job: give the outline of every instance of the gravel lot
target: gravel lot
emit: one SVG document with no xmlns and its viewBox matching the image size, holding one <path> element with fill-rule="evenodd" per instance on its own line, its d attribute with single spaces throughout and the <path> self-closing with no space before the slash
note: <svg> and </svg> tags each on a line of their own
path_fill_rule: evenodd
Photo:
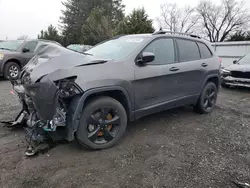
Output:
<svg viewBox="0 0 250 188">
<path fill-rule="evenodd" d="M 89 188 L 96 187 L 100 188 L 123 187 L 135 188 L 140 187 L 150 188 L 175 187 L 197 188 L 210 187 L 236 187 L 231 181 L 237 179 L 250 184 L 250 90 L 239 88 L 221 90 L 216 108 L 212 114 L 206 115 L 199 115 L 193 112 L 191 108 L 182 108 L 156 114 L 129 124 L 126 134 L 120 143 L 111 149 L 93 152 L 82 150 L 75 143 L 59 145 L 48 152 L 33 158 L 25 158 L 24 153 L 26 146 L 23 130 L 10 130 L 0 124 L 0 188 L 6 188 L 53 187 L 68 188 Z M 9 91 L 11 88 L 8 82 L 0 80 L 0 120 L 10 120 L 19 110 L 18 100 L 11 95 Z"/>
</svg>

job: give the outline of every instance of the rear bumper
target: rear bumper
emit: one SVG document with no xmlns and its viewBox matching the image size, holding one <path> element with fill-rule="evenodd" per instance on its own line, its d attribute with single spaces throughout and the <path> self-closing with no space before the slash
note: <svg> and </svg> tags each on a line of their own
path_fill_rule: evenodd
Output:
<svg viewBox="0 0 250 188">
<path fill-rule="evenodd" d="M 221 78 L 222 84 L 224 84 L 232 86 L 239 86 L 246 87 L 250 87 L 250 79 L 242 78 L 235 78 L 231 76 L 226 76 L 228 77 L 223 77 Z"/>
</svg>

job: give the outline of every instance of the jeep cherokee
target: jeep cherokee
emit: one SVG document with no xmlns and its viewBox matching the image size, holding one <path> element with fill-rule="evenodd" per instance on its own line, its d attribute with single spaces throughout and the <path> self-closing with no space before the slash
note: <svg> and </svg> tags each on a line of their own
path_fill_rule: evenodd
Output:
<svg viewBox="0 0 250 188">
<path fill-rule="evenodd" d="M 54 45 L 49 45 L 29 62 L 22 71 L 20 80 L 16 82 L 12 81 L 14 89 L 21 99 L 23 105 L 23 109 L 13 124 L 22 123 L 26 124 L 27 135 L 32 143 L 25 154 L 32 155 L 42 148 L 47 147 L 50 140 L 56 141 L 63 140 L 71 141 L 75 139 L 83 146 L 93 149 L 103 149 L 111 147 L 118 142 L 125 132 L 128 121 L 133 121 L 147 115 L 181 106 L 192 105 L 196 111 L 203 114 L 211 112 L 215 106 L 220 82 L 220 61 L 208 43 L 198 37 L 185 34 L 160 31 L 151 34 L 143 34 L 119 36 L 103 42 L 82 54 Z"/>
</svg>

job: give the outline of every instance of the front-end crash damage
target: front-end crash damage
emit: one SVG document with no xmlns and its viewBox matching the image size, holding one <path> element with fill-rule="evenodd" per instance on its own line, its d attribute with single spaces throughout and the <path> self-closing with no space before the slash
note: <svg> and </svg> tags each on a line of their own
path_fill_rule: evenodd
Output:
<svg viewBox="0 0 250 188">
<path fill-rule="evenodd" d="M 45 77 L 38 82 L 33 84 L 23 85 L 14 85 L 14 89 L 21 99 L 23 104 L 23 108 L 22 112 L 17 119 L 21 119 L 21 121 L 27 125 L 24 128 L 26 132 L 26 139 L 29 143 L 29 146 L 26 152 L 26 155 L 33 155 L 40 150 L 46 149 L 53 143 L 60 141 L 71 141 L 75 138 L 73 137 L 75 129 L 72 127 L 74 109 L 76 106 L 76 100 L 80 99 L 81 89 L 76 85 L 75 81 L 76 77 L 65 78 L 61 80 L 56 81 L 52 81 Z"/>
<path fill-rule="evenodd" d="M 250 70 L 249 72 L 243 71 L 230 71 L 224 70 L 222 73 L 222 79 L 221 77 L 222 83 L 223 84 L 225 84 L 231 86 L 235 86 L 250 87 Z"/>
<path fill-rule="evenodd" d="M 90 91 L 107 86 L 113 86 L 120 83 L 124 83 L 123 79 L 118 79 L 120 74 L 113 75 L 114 69 L 120 65 L 113 60 L 101 58 L 91 54 L 81 54 L 59 46 L 50 45 L 32 59 L 22 70 L 19 81 L 11 81 L 14 90 L 21 102 L 23 108 L 11 126 L 22 125 L 26 132 L 26 139 L 29 144 L 26 155 L 31 156 L 42 150 L 46 149 L 58 142 L 63 141 L 67 141 L 78 140 L 76 132 L 79 131 L 80 123 L 84 116 L 83 112 L 85 105 L 85 101 Z M 106 119 L 111 118 L 110 116 L 116 112 L 111 112 L 104 117 L 99 126 L 104 126 Z M 128 67 L 124 63 L 123 67 Z M 133 75 L 131 70 L 131 76 Z"/>
<path fill-rule="evenodd" d="M 10 127 L 13 127 L 21 125 L 26 130 L 26 139 L 29 144 L 26 155 L 31 156 L 41 150 L 46 149 L 56 142 L 61 141 L 72 141 L 74 138 L 74 133 L 76 130 L 76 122 L 74 113 L 78 105 L 78 103 L 83 93 L 82 89 L 76 84 L 77 74 L 71 73 L 71 68 L 82 66 L 106 63 L 106 60 L 99 59 L 74 52 L 71 51 L 59 46 L 54 45 L 50 45 L 32 59 L 22 70 L 19 80 L 11 81 L 14 91 L 17 95 L 22 105 L 22 110 L 10 125 Z"/>
</svg>

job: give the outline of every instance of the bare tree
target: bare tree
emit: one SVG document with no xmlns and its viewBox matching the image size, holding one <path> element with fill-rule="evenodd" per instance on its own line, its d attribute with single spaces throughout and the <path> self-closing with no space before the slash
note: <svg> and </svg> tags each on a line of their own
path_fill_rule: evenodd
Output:
<svg viewBox="0 0 250 188">
<path fill-rule="evenodd" d="M 250 19 L 248 12 L 243 1 L 239 2 L 235 0 L 221 0 L 221 3 L 218 5 L 214 4 L 210 1 L 205 0 L 201 0 L 197 7 L 197 11 L 199 15 L 201 23 L 201 28 L 205 28 L 203 30 L 211 42 L 216 42 L 220 41 L 221 42 L 225 40 L 230 34 L 235 32 L 240 29 L 243 29 L 249 23 Z"/>
<path fill-rule="evenodd" d="M 195 11 L 195 8 L 188 6 L 184 8 L 183 9 L 178 7 L 176 3 L 164 3 L 166 4 L 162 4 L 160 8 L 161 9 L 160 18 L 158 18 L 159 21 L 161 26 L 174 32 L 181 32 L 188 33 L 188 32 L 192 33 L 193 31 L 193 29 L 197 23 L 198 19 L 197 15 Z"/>
</svg>

